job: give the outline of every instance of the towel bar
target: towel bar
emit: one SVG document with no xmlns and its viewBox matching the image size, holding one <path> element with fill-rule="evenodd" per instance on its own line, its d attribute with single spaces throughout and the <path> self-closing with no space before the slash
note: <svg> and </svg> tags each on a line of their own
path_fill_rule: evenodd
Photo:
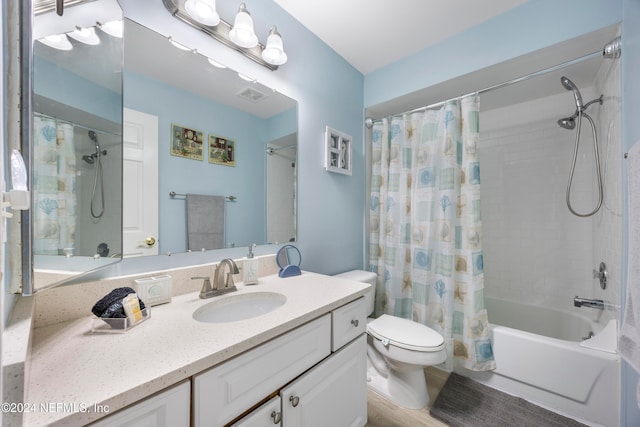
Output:
<svg viewBox="0 0 640 427">
<path fill-rule="evenodd" d="M 177 193 L 173 191 L 172 190 L 169 194 L 171 198 L 175 198 L 177 196 L 186 197 L 186 194 Z M 224 198 L 228 201 L 235 202 L 237 199 L 237 197 L 230 195 L 231 196 L 227 196 Z"/>
</svg>

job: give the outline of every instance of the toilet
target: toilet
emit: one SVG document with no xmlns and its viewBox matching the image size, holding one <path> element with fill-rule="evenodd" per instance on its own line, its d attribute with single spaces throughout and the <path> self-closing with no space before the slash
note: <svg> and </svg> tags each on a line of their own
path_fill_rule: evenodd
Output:
<svg viewBox="0 0 640 427">
<path fill-rule="evenodd" d="M 367 318 L 367 380 L 370 388 L 399 406 L 411 409 L 420 409 L 426 406 L 430 401 L 424 373 L 424 367 L 440 364 L 446 360 L 444 340 L 441 334 L 426 326 L 410 320 L 384 314 L 377 319 Z M 334 277 L 371 284 L 370 289 L 365 296 L 368 317 L 373 313 L 377 273 L 359 270 L 354 270 L 339 274 Z"/>
</svg>

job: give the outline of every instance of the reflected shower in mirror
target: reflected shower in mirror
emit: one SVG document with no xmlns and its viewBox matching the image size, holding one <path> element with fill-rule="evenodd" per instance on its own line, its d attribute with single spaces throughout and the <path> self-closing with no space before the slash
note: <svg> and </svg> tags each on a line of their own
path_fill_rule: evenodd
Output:
<svg viewBox="0 0 640 427">
<path fill-rule="evenodd" d="M 61 18 L 52 10 L 37 14 L 33 21 L 32 141 L 33 155 L 33 206 L 32 210 L 34 283 L 38 289 L 69 276 L 82 273 L 119 261 L 122 255 L 121 220 L 122 154 L 122 70 L 123 42 L 122 37 L 107 31 L 107 23 L 122 21 L 122 12 L 115 0 L 100 0 L 67 8 Z M 88 19 L 84 13 L 98 14 Z"/>
</svg>

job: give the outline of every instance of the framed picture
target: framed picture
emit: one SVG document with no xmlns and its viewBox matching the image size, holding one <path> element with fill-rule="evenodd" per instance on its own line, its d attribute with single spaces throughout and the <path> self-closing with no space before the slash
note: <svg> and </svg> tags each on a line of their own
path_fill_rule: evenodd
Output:
<svg viewBox="0 0 640 427">
<path fill-rule="evenodd" d="M 209 163 L 234 167 L 236 166 L 235 143 L 236 141 L 210 134 L 209 136 L 208 159 Z"/>
<path fill-rule="evenodd" d="M 197 160 L 203 160 L 203 132 L 173 124 L 172 123 L 171 136 L 170 154 L 176 156 Z"/>
<path fill-rule="evenodd" d="M 327 125 L 325 133 L 325 161 L 324 166 L 327 171 L 350 175 L 352 174 L 351 170 L 352 166 L 351 157 L 351 147 L 352 139 L 349 135 L 331 128 Z"/>
</svg>

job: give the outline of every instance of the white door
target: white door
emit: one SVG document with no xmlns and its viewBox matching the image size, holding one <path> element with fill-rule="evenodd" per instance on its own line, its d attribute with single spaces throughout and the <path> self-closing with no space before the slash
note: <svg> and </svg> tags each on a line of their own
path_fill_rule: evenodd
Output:
<svg viewBox="0 0 640 427">
<path fill-rule="evenodd" d="M 125 108 L 124 112 L 123 137 L 123 257 L 158 255 L 158 120 L 156 116 Z"/>
</svg>

